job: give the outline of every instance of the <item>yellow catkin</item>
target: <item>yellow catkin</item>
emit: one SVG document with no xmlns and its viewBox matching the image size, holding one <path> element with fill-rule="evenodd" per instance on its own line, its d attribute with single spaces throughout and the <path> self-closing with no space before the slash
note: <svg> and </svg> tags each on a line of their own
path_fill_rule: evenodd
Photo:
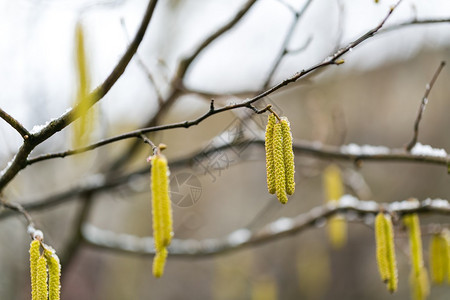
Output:
<svg viewBox="0 0 450 300">
<path fill-rule="evenodd" d="M 343 187 L 342 179 L 340 170 L 338 166 L 332 164 L 325 169 L 323 175 L 323 185 L 325 192 L 327 202 L 336 202 L 342 197 L 344 188 Z M 337 249 L 341 248 L 346 243 L 347 235 L 347 228 L 345 219 L 341 216 L 334 216 L 329 219 L 328 226 L 328 230 L 329 238 L 333 247 Z"/>
<path fill-rule="evenodd" d="M 344 191 L 343 183 L 340 168 L 334 164 L 330 164 L 324 171 L 323 176 L 323 182 L 326 195 L 327 201 L 337 201 L 343 196 Z"/>
<path fill-rule="evenodd" d="M 171 204 L 169 194 L 168 164 L 166 159 L 163 155 L 159 154 L 152 157 L 152 173 L 151 177 L 152 197 L 153 227 L 153 231 L 156 251 L 159 251 L 170 244 L 172 236 L 172 217 Z"/>
<path fill-rule="evenodd" d="M 390 216 L 381 212 L 376 216 L 375 223 L 376 254 L 377 259 L 378 267 L 381 279 L 387 284 L 387 289 L 392 293 L 397 290 L 398 277 L 397 276 L 397 268 L 395 255 L 394 238 L 393 227 L 392 222 Z"/>
<path fill-rule="evenodd" d="M 411 270 L 410 279 L 411 289 L 414 299 L 419 300 L 425 299 L 429 293 L 429 285 L 427 272 L 424 266 L 422 248 L 421 233 L 419 219 L 417 214 L 413 214 L 404 216 L 403 221 L 405 225 L 408 229 L 409 237 L 410 250 L 411 260 L 412 269 Z"/>
<path fill-rule="evenodd" d="M 339 249 L 343 247 L 345 244 L 347 240 L 347 223 L 345 217 L 344 217 L 340 215 L 337 215 L 330 217 L 328 221 L 328 233 L 331 244 L 335 249 Z"/>
<path fill-rule="evenodd" d="M 445 238 L 440 234 L 434 234 L 431 238 L 430 243 L 429 256 L 431 276 L 433 283 L 438 284 L 442 284 L 447 274 L 447 246 Z"/>
<path fill-rule="evenodd" d="M 166 260 L 168 253 L 165 247 L 158 252 L 156 254 L 153 261 L 153 274 L 156 278 L 160 278 L 163 274 Z"/>
<path fill-rule="evenodd" d="M 47 300 L 48 298 L 47 273 L 47 264 L 46 260 L 44 256 L 40 256 L 38 259 L 37 264 L 36 285 L 37 292 L 36 294 L 37 298 L 35 299 L 40 300 Z"/>
<path fill-rule="evenodd" d="M 283 117 L 280 123 L 281 123 L 283 142 L 284 165 L 285 165 L 286 189 L 287 195 L 292 195 L 295 191 L 295 181 L 294 177 L 295 173 L 295 169 L 294 156 L 292 142 L 292 135 L 289 122 L 286 117 Z"/>
<path fill-rule="evenodd" d="M 37 264 L 40 254 L 40 242 L 37 240 L 33 240 L 30 244 L 29 255 L 30 253 L 30 270 L 31 280 L 32 296 L 32 300 L 34 300 L 38 299 L 37 296 Z"/>
<path fill-rule="evenodd" d="M 273 144 L 274 166 L 275 170 L 276 190 L 276 194 L 278 199 L 282 204 L 286 204 L 288 200 L 286 193 L 286 181 L 284 160 L 283 149 L 283 139 L 281 125 L 279 122 L 274 125 L 273 140 Z"/>
<path fill-rule="evenodd" d="M 274 114 L 270 114 L 268 117 L 268 121 L 266 126 L 265 139 L 266 161 L 267 182 L 268 190 L 270 194 L 275 194 L 276 190 L 275 173 L 274 165 L 273 148 L 273 132 L 274 126 L 276 122 L 276 118 Z"/>
<path fill-rule="evenodd" d="M 428 275 L 426 270 L 424 266 L 420 270 L 419 274 L 416 274 L 413 272 L 410 273 L 410 283 L 411 287 L 412 297 L 415 300 L 423 300 L 427 298 L 429 294 L 429 286 Z"/>
<path fill-rule="evenodd" d="M 45 252 L 45 256 L 47 259 L 48 267 L 49 281 L 48 286 L 49 284 L 49 300 L 60 300 L 60 290 L 61 286 L 60 285 L 61 267 L 60 262 L 58 256 L 54 252 L 47 250 Z"/>
<path fill-rule="evenodd" d="M 443 235 L 445 242 L 447 251 L 446 249 L 447 256 L 446 254 L 447 260 L 447 268 L 446 266 L 447 274 L 447 280 L 449 285 L 450 283 L 450 231 L 446 229 L 443 231 Z"/>
</svg>

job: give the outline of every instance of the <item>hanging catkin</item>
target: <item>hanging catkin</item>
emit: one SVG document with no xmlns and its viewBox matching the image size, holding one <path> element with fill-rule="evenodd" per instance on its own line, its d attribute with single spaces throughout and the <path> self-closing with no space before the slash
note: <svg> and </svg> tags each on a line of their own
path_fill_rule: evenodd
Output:
<svg viewBox="0 0 450 300">
<path fill-rule="evenodd" d="M 158 154 L 152 157 L 152 176 L 151 180 L 152 186 L 152 201 L 153 223 L 153 230 L 155 242 L 155 247 L 158 251 L 169 245 L 172 237 L 172 215 L 169 194 L 168 166 L 166 158 L 162 154 Z"/>
<path fill-rule="evenodd" d="M 163 274 L 166 260 L 168 253 L 165 247 L 163 249 L 157 252 L 156 252 L 153 263 L 153 274 L 156 278 L 160 278 Z"/>
<path fill-rule="evenodd" d="M 47 273 L 47 264 L 46 260 L 44 256 L 40 256 L 37 261 L 36 285 L 36 291 L 37 289 L 36 298 L 38 300 L 47 300 L 48 298 Z"/>
<path fill-rule="evenodd" d="M 392 221 L 390 216 L 381 212 L 376 216 L 375 223 L 376 253 L 379 272 L 381 277 L 382 281 L 386 283 L 388 289 L 391 293 L 396 291 L 397 287 L 398 278 L 397 277 L 397 268 L 396 263 L 394 241 Z"/>
<path fill-rule="evenodd" d="M 332 164 L 324 170 L 323 177 L 323 185 L 325 192 L 327 202 L 333 202 L 337 203 L 343 194 L 344 190 L 341 173 L 339 167 L 333 164 Z M 336 215 L 329 218 L 328 223 L 328 230 L 329 238 L 333 247 L 337 249 L 341 248 L 346 242 L 347 238 L 347 224 L 344 216 Z"/>
<path fill-rule="evenodd" d="M 276 190 L 275 171 L 274 165 L 273 148 L 273 132 L 274 126 L 276 122 L 276 118 L 274 114 L 270 114 L 268 117 L 268 122 L 266 127 L 265 138 L 266 163 L 267 181 L 268 190 L 270 194 L 275 194 Z"/>
<path fill-rule="evenodd" d="M 281 123 L 277 123 L 274 125 L 273 140 L 273 148 L 274 164 L 275 172 L 276 190 L 276 194 L 279 201 L 283 204 L 287 203 L 288 199 L 286 193 L 286 178 L 285 171 L 283 139 Z"/>
<path fill-rule="evenodd" d="M 166 247 L 170 244 L 172 237 L 172 217 L 171 204 L 169 196 L 169 173 L 167 159 L 162 154 L 158 153 L 152 157 L 151 187 L 152 191 L 152 202 L 153 224 L 153 232 L 156 254 L 153 263 L 153 273 L 156 278 L 162 276 L 166 258 L 167 256 L 167 251 Z"/>
<path fill-rule="evenodd" d="M 32 296 L 32 300 L 34 300 L 38 299 L 37 288 L 37 265 L 40 254 L 40 242 L 37 240 L 33 240 L 30 244 L 30 248 L 29 252 L 30 256 L 30 270 L 31 280 Z"/>
<path fill-rule="evenodd" d="M 429 259 L 430 263 L 431 278 L 434 284 L 442 284 L 447 276 L 450 275 L 448 270 L 449 264 L 449 251 L 446 238 L 443 233 L 433 234 L 433 235 L 430 241 Z"/>
<path fill-rule="evenodd" d="M 55 252 L 46 249 L 45 252 L 45 256 L 47 260 L 48 266 L 48 270 L 49 280 L 48 284 L 49 288 L 49 300 L 60 300 L 60 285 L 61 267 L 59 259 Z"/>
<path fill-rule="evenodd" d="M 403 221 L 405 225 L 408 229 L 409 237 L 410 250 L 411 260 L 412 269 L 410 275 L 410 283 L 412 292 L 414 299 L 419 300 L 423 300 L 428 296 L 429 292 L 429 288 L 428 275 L 423 262 L 422 244 L 421 237 L 421 233 L 419 219 L 417 214 L 411 214 L 403 217 Z"/>
<path fill-rule="evenodd" d="M 295 191 L 295 182 L 294 178 L 295 172 L 294 157 L 292 142 L 292 136 L 288 119 L 284 116 L 281 120 L 282 133 L 283 141 L 283 145 L 284 163 L 285 167 L 286 187 L 286 193 L 291 196 Z"/>
</svg>

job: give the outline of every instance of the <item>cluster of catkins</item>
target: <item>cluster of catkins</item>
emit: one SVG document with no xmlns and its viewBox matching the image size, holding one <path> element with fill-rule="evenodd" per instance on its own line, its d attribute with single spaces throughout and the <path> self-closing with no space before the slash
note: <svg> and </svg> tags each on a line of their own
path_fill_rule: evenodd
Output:
<svg viewBox="0 0 450 300">
<path fill-rule="evenodd" d="M 292 136 L 289 121 L 284 117 L 279 119 L 273 113 L 268 116 L 268 122 L 266 128 L 265 139 L 266 161 L 267 179 L 268 191 L 272 194 L 276 194 L 277 198 L 282 204 L 286 204 L 288 200 L 287 195 L 292 195 L 295 190 L 294 171 L 295 173 L 294 160 L 294 155 L 292 145 Z"/>
<path fill-rule="evenodd" d="M 391 292 L 397 291 L 397 271 L 394 242 L 394 233 L 391 216 L 385 212 L 381 212 L 376 216 L 375 223 L 376 252 L 379 271 L 382 281 L 386 283 L 387 289 Z M 425 267 L 423 258 L 421 234 L 419 219 L 418 214 L 408 214 L 401 219 L 408 232 L 410 253 L 411 267 L 410 277 L 411 293 L 414 299 L 420 300 L 428 298 L 430 288 L 428 278 L 428 273 Z M 432 281 L 437 284 L 442 284 L 446 276 L 450 284 L 450 233 L 446 230 L 434 233 L 430 241 L 430 247 L 429 256 Z"/>
<path fill-rule="evenodd" d="M 32 300 L 60 300 L 60 280 L 61 268 L 59 260 L 54 250 L 40 241 L 39 239 L 35 239 L 31 242 L 29 251 L 30 255 L 30 270 L 31 276 Z M 42 246 L 43 252 L 40 251 Z"/>
</svg>

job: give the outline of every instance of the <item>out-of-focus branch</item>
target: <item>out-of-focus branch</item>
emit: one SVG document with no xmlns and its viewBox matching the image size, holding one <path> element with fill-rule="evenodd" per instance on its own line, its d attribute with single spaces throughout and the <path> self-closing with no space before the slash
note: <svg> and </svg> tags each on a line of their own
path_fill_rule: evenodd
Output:
<svg viewBox="0 0 450 300">
<path fill-rule="evenodd" d="M 30 214 L 28 212 L 21 204 L 13 202 L 9 202 L 5 200 L 2 198 L 0 198 L 0 205 L 6 208 L 21 214 L 23 215 L 27 223 L 27 226 L 30 226 L 34 227 L 34 223 L 32 218 Z"/>
<path fill-rule="evenodd" d="M 90 211 L 92 207 L 92 195 L 88 193 L 84 193 L 82 196 L 81 206 L 77 214 L 75 223 L 71 229 L 72 230 L 70 238 L 67 238 L 68 242 L 63 251 L 60 257 L 61 263 L 66 268 L 62 269 L 64 278 L 65 270 L 70 270 L 68 267 L 73 260 L 80 247 L 82 243 L 82 225 L 87 221 Z"/>
<path fill-rule="evenodd" d="M 203 240 L 188 239 L 188 240 L 173 239 L 169 249 L 169 257 L 202 257 L 222 254 L 248 247 L 255 246 L 300 233 L 308 228 L 316 226 L 335 214 L 344 215 L 349 212 L 356 213 L 358 218 L 351 222 L 361 222 L 373 221 L 374 217 L 381 209 L 397 216 L 414 213 L 423 214 L 435 214 L 450 215 L 450 205 L 447 200 L 437 199 L 433 200 L 429 199 L 420 202 L 407 200 L 390 203 L 379 203 L 372 201 L 363 201 L 349 195 L 344 195 L 337 204 L 331 203 L 316 207 L 305 213 L 300 214 L 293 218 L 281 218 L 264 226 L 259 230 L 253 232 L 245 228 L 238 229 L 223 238 L 211 238 Z M 85 224 L 82 231 L 83 239 L 87 244 L 100 249 L 108 250 L 135 255 L 154 255 L 153 237 L 139 237 L 127 234 L 118 234 L 108 230 L 101 229 L 89 224 Z"/>
<path fill-rule="evenodd" d="M 77 115 L 78 106 L 68 111 L 58 118 L 50 122 L 46 125 L 38 132 L 34 134 L 28 135 L 29 137 L 25 139 L 22 145 L 12 161 L 8 165 L 1 173 L 0 180 L 0 191 L 16 176 L 18 172 L 27 166 L 27 158 L 33 149 L 56 133 L 60 131 L 74 121 Z M 157 0 L 150 0 L 142 22 L 133 40 L 120 60 L 111 73 L 100 86 L 95 89 L 89 96 L 93 98 L 92 105 L 96 102 L 103 98 L 106 94 L 120 77 L 122 75 L 141 42 L 151 19 L 157 2 Z"/>
<path fill-rule="evenodd" d="M 17 131 L 22 137 L 22 138 L 27 139 L 30 135 L 30 133 L 28 131 L 20 122 L 0 108 L 0 118 L 4 119 L 7 123 Z"/>
<path fill-rule="evenodd" d="M 416 119 L 414 125 L 414 132 L 413 136 L 411 140 L 406 147 L 406 150 L 409 151 L 416 145 L 418 138 L 419 130 L 419 126 L 423 113 L 428 102 L 428 98 L 431 91 L 441 71 L 445 65 L 445 61 L 442 61 L 435 72 L 431 80 L 426 86 L 425 92 L 420 105 Z"/>
<path fill-rule="evenodd" d="M 293 146 L 295 155 L 310 155 L 322 159 L 329 160 L 333 159 L 359 163 L 364 161 L 383 162 L 404 162 L 429 164 L 446 166 L 450 160 L 450 156 L 437 156 L 417 154 L 413 154 L 402 148 L 391 149 L 381 146 L 359 146 L 355 144 L 345 145 L 340 147 L 327 145 L 322 145 L 315 142 L 303 141 L 294 141 Z M 110 177 L 106 177 L 102 175 L 94 175 L 88 178 L 77 187 L 68 190 L 39 200 L 29 201 L 22 206 L 28 211 L 39 210 L 64 203 L 69 201 L 87 193 L 92 194 L 112 189 L 126 184 L 140 175 L 148 175 L 149 171 L 149 166 L 147 165 L 141 169 L 120 176 Z M 176 159 L 170 161 L 170 167 L 172 171 L 181 168 L 189 167 L 214 153 L 226 150 L 235 147 L 254 145 L 264 148 L 264 140 L 260 138 L 254 138 L 252 139 L 242 140 L 238 143 L 224 144 L 218 147 L 210 148 L 186 156 L 182 158 Z M 12 211 L 0 213 L 0 220 L 13 215 Z"/>
</svg>

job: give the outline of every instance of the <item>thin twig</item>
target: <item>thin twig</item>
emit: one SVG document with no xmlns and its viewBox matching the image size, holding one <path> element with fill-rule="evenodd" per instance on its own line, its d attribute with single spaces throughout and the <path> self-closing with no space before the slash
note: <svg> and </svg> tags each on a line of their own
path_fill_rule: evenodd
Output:
<svg viewBox="0 0 450 300">
<path fill-rule="evenodd" d="M 34 223 L 32 218 L 31 216 L 25 208 L 20 204 L 19 203 L 6 201 L 2 198 L 0 198 L 0 205 L 13 211 L 14 211 L 23 215 L 27 223 L 27 226 L 30 227 L 34 227 Z"/>
<path fill-rule="evenodd" d="M 146 74 L 147 78 L 153 87 L 157 96 L 159 106 L 163 105 L 164 99 L 160 90 L 157 85 L 153 75 L 142 59 L 137 51 L 136 50 L 135 57 L 136 61 L 143 71 Z M 125 34 L 126 39 L 129 40 L 129 36 L 128 35 L 126 26 L 125 21 L 122 17 L 121 19 L 121 24 Z"/>
<path fill-rule="evenodd" d="M 0 108 L 0 117 L 6 121 L 12 127 L 23 137 L 21 138 L 27 139 L 30 135 L 30 134 L 26 128 L 18 121 L 13 117 Z"/>
<path fill-rule="evenodd" d="M 441 24 L 450 23 L 450 18 L 435 18 L 433 19 L 423 19 L 419 20 L 415 19 L 397 24 L 391 25 L 386 27 L 379 31 L 382 33 L 393 31 L 401 28 L 408 27 L 412 25 L 424 25 Z"/>
<path fill-rule="evenodd" d="M 296 81 L 302 77 L 320 68 L 330 65 L 334 65 L 339 58 L 349 51 L 377 33 L 391 15 L 394 10 L 400 2 L 398 2 L 396 6 L 392 7 L 386 17 L 376 27 L 350 43 L 345 47 L 340 49 L 320 63 L 310 68 L 295 74 L 291 77 L 286 79 L 269 89 L 252 98 L 237 104 L 229 105 L 213 110 L 210 109 L 201 116 L 194 120 L 150 127 L 137 130 L 110 138 L 101 141 L 79 149 L 56 153 L 43 155 L 27 160 L 26 164 L 29 165 L 43 160 L 81 153 L 118 141 L 130 138 L 140 137 L 140 134 L 178 128 L 188 128 L 192 126 L 197 125 L 206 119 L 213 115 L 227 111 L 240 108 L 247 108 L 253 110 L 251 104 L 258 101 L 285 86 Z M 118 160 L 111 169 L 115 169 L 122 164 L 125 160 Z M 129 149 L 128 158 L 133 150 L 138 148 L 133 147 Z M 174 97 L 178 97 L 176 94 Z M 152 120 L 155 121 L 154 117 Z M 1 179 L 0 186 L 1 188 Z"/>
<path fill-rule="evenodd" d="M 143 134 L 141 134 L 140 137 L 144 142 L 145 143 L 151 146 L 153 154 L 156 154 L 158 147 L 149 139 Z"/>
<path fill-rule="evenodd" d="M 309 228 L 313 227 L 336 214 L 345 216 L 347 212 L 357 213 L 358 219 L 353 221 L 363 222 L 367 220 L 366 216 L 373 216 L 379 212 L 382 207 L 392 214 L 401 215 L 414 213 L 423 214 L 435 214 L 450 215 L 450 205 L 447 200 L 438 199 L 434 200 L 428 199 L 421 202 L 416 201 L 412 203 L 407 200 L 399 202 L 380 204 L 373 201 L 363 201 L 346 194 L 338 204 L 331 203 L 316 207 L 305 213 L 300 214 L 293 218 L 281 218 L 264 226 L 259 230 L 253 232 L 246 228 L 240 228 L 222 238 L 210 238 L 203 240 L 196 240 L 190 239 L 186 240 L 174 239 L 169 247 L 169 256 L 185 258 L 194 257 L 202 257 L 218 255 L 274 241 L 284 237 L 290 236 L 300 233 Z M 86 243 L 97 248 L 135 255 L 154 255 L 153 237 L 146 237 L 142 238 L 128 234 L 117 234 L 108 230 L 103 230 L 91 225 L 85 224 L 82 233 Z"/>
<path fill-rule="evenodd" d="M 445 65 L 445 61 L 442 61 L 435 72 L 431 80 L 426 86 L 425 92 L 420 105 L 416 119 L 414 125 L 414 132 L 413 136 L 411 140 L 406 147 L 406 150 L 409 151 L 416 145 L 418 139 L 419 129 L 419 125 L 428 102 L 428 98 L 431 91 L 441 71 Z"/>
<path fill-rule="evenodd" d="M 192 64 L 206 48 L 228 31 L 232 29 L 247 13 L 256 2 L 256 0 L 248 0 L 233 17 L 233 18 L 213 32 L 203 40 L 191 54 L 180 61 L 174 76 L 170 84 L 172 88 L 164 102 L 159 108 L 157 112 L 143 127 L 148 127 L 155 126 L 163 115 L 174 105 L 181 95 L 184 88 L 183 80 L 188 70 Z M 122 155 L 114 162 L 110 164 L 109 171 L 114 171 L 122 167 L 133 155 L 139 148 L 140 144 L 141 143 L 135 142 L 125 150 L 126 155 Z"/>
<path fill-rule="evenodd" d="M 293 34 L 297 25 L 308 8 L 313 0 L 308 0 L 304 5 L 302 9 L 298 13 L 289 5 L 283 2 L 282 3 L 288 7 L 293 14 L 293 19 L 282 44 L 280 53 L 278 55 L 269 73 L 266 78 L 265 82 L 263 84 L 263 91 L 269 88 L 270 82 L 272 79 L 274 74 L 278 68 L 281 62 L 285 55 L 289 53 L 288 48 L 290 42 Z"/>
</svg>

